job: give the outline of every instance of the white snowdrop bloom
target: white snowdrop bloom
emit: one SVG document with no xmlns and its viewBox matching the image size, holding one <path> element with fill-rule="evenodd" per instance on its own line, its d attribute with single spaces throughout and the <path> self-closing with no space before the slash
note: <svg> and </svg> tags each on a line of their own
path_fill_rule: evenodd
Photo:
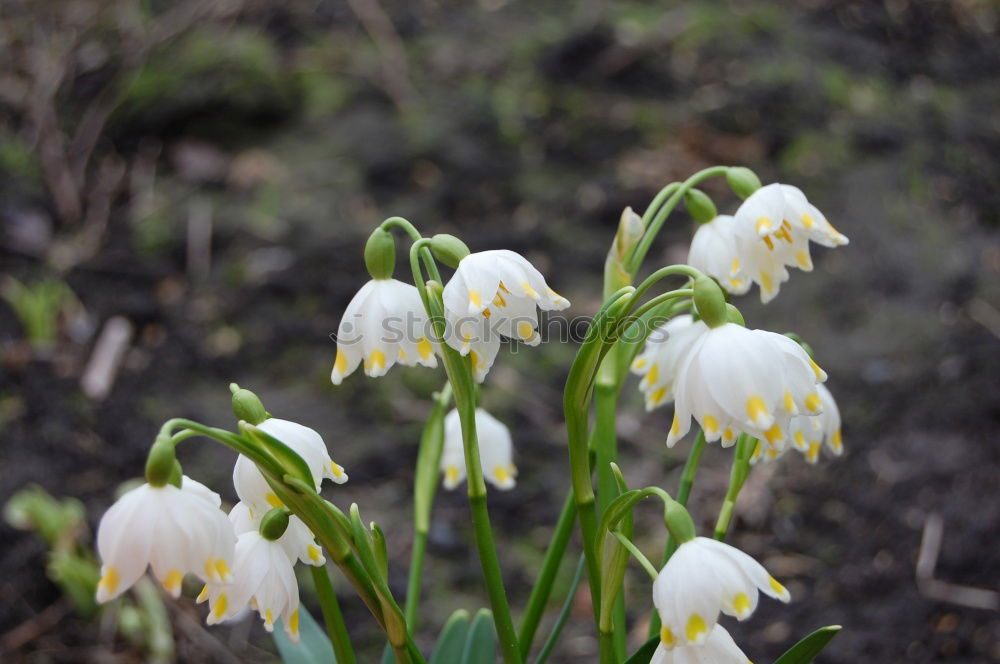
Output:
<svg viewBox="0 0 1000 664">
<path fill-rule="evenodd" d="M 173 597 L 179 596 L 184 575 L 191 572 L 206 582 L 225 583 L 231 582 L 235 535 L 231 523 L 219 506 L 221 502 L 219 496 L 199 483 L 184 477 L 181 488 L 168 484 L 158 487 L 146 483 L 127 492 L 113 504 L 103 516 L 98 527 L 97 546 L 102 565 L 96 596 L 98 602 L 106 602 L 120 595 L 133 585 L 151 565 L 155 576 Z"/>
<path fill-rule="evenodd" d="M 419 365 L 437 367 L 434 345 L 429 338 L 430 325 L 418 291 L 414 286 L 391 278 L 369 280 L 349 302 L 339 326 L 337 336 L 337 353 L 330 379 L 337 386 L 363 362 L 365 374 L 372 377 L 383 376 L 396 362 L 408 366 Z"/>
<path fill-rule="evenodd" d="M 736 295 L 746 294 L 751 285 L 751 280 L 744 276 L 744 263 L 740 244 L 734 230 L 735 218 L 728 215 L 719 215 L 712 221 L 700 224 L 694 235 L 689 251 L 687 263 L 717 280 L 727 292 Z"/>
<path fill-rule="evenodd" d="M 651 332 L 641 353 L 637 355 L 631 366 L 631 372 L 642 377 L 638 386 L 645 396 L 645 403 L 647 412 L 673 400 L 674 382 L 682 360 L 701 334 L 708 330 L 704 322 L 694 320 L 690 314 L 682 314 L 674 317 Z"/>
<path fill-rule="evenodd" d="M 318 491 L 324 478 L 330 479 L 339 484 L 346 482 L 348 477 L 343 468 L 331 459 L 321 436 L 311 428 L 286 420 L 270 418 L 258 424 L 257 428 L 282 442 L 298 454 L 307 463 Z M 272 507 L 282 506 L 281 500 L 274 493 L 257 467 L 249 458 L 239 454 L 233 472 L 233 482 L 238 497 L 259 516 Z"/>
<path fill-rule="evenodd" d="M 744 274 L 760 285 L 762 302 L 767 302 L 777 294 L 780 284 L 787 279 L 787 272 L 778 268 L 777 263 L 810 271 L 813 266 L 809 250 L 810 241 L 829 247 L 847 245 L 848 238 L 836 230 L 819 210 L 808 201 L 802 191 L 793 186 L 774 183 L 757 190 L 742 203 L 735 215 L 734 232 L 740 240 Z"/>
<path fill-rule="evenodd" d="M 786 603 L 790 600 L 789 592 L 750 556 L 727 544 L 706 537 L 697 537 L 681 544 L 660 572 L 653 586 L 653 600 L 661 619 L 661 643 L 667 650 L 682 646 L 707 644 L 714 631 L 720 611 L 743 621 L 752 614 L 758 604 L 758 591 Z"/>
<path fill-rule="evenodd" d="M 809 463 L 816 463 L 824 441 L 827 447 L 834 455 L 839 456 L 843 453 L 843 447 L 841 431 L 841 417 L 838 406 L 829 390 L 823 385 L 817 385 L 816 393 L 822 405 L 822 412 L 816 415 L 800 415 L 792 418 L 789 426 L 791 443 L 798 451 L 802 452 Z"/>
<path fill-rule="evenodd" d="M 255 528 L 239 535 L 236 543 L 233 567 L 233 581 L 230 585 L 207 584 L 198 598 L 199 603 L 208 600 L 210 609 L 206 621 L 210 625 L 236 617 L 247 605 L 257 611 L 263 620 L 266 631 L 273 631 L 274 620 L 280 619 L 288 636 L 293 642 L 297 642 L 299 634 L 299 591 L 291 560 L 280 542 L 266 539 Z"/>
<path fill-rule="evenodd" d="M 650 664 L 753 664 L 721 625 L 716 624 L 709 634 L 702 645 L 698 646 L 681 645 L 673 646 L 673 635 L 667 630 L 661 630 L 661 641 L 650 660 Z M 671 639 L 669 646 L 665 639 Z"/>
<path fill-rule="evenodd" d="M 489 369 L 500 343 L 500 335 L 532 345 L 539 344 L 537 310 L 562 310 L 569 306 L 569 301 L 559 295 L 547 285 L 543 276 L 522 256 L 510 250 L 490 250 L 467 255 L 459 263 L 455 273 L 444 288 L 443 297 L 448 326 L 445 342 L 463 355 L 475 352 L 473 361 L 479 381 Z"/>
<path fill-rule="evenodd" d="M 740 433 L 744 432 L 774 446 L 786 440 L 789 418 L 799 413 L 819 413 L 823 407 L 814 385 L 826 379 L 826 375 L 796 342 L 785 336 L 762 330 L 750 330 L 732 323 L 726 323 L 701 333 L 680 364 L 674 386 L 675 414 L 666 445 L 672 446 L 688 432 L 692 414 L 702 427 L 707 441 L 721 440 L 724 446 L 732 445 Z"/>
<path fill-rule="evenodd" d="M 481 408 L 477 408 L 475 416 L 479 446 L 480 461 L 484 478 L 493 485 L 502 490 L 513 489 L 518 470 L 512 460 L 513 449 L 511 435 L 507 426 Z M 467 475 L 460 418 L 457 410 L 452 410 L 446 417 L 444 423 L 444 445 L 441 462 L 441 470 L 444 476 L 444 485 L 446 489 L 454 489 Z"/>
<path fill-rule="evenodd" d="M 293 563 L 298 560 L 308 565 L 321 566 L 325 564 L 326 560 L 312 532 L 300 518 L 293 514 L 288 516 L 288 524 L 284 534 L 277 541 L 285 550 L 289 558 Z M 265 514 L 255 512 L 249 505 L 240 500 L 231 510 L 229 516 L 237 535 L 260 528 L 260 520 Z"/>
</svg>

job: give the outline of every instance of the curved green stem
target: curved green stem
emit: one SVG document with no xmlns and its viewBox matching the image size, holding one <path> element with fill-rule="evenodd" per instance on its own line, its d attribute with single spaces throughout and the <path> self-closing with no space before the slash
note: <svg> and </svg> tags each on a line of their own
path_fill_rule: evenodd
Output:
<svg viewBox="0 0 1000 664">
<path fill-rule="evenodd" d="M 695 173 L 684 182 L 672 190 L 672 195 L 658 208 L 654 218 L 649 222 L 642 238 L 633 251 L 627 262 L 629 272 L 634 276 L 641 265 L 652 243 L 666 219 L 686 192 L 702 181 L 711 177 L 725 174 L 729 168 L 725 166 L 714 166 Z M 665 191 L 673 185 L 668 185 L 658 197 Z"/>
<path fill-rule="evenodd" d="M 658 576 L 658 572 L 648 559 L 638 548 L 635 544 L 619 531 L 614 531 L 613 534 L 619 541 L 642 566 L 652 580 L 656 580 Z"/>
<path fill-rule="evenodd" d="M 382 222 L 381 227 L 386 230 L 394 228 L 399 228 L 405 231 L 414 243 L 422 239 L 421 235 L 414 225 L 403 217 L 393 216 Z M 429 247 L 423 247 L 420 254 L 431 279 L 441 282 L 441 278 L 435 261 Z"/>
<path fill-rule="evenodd" d="M 337 664 L 356 664 L 356 658 L 344 620 L 326 566 L 319 567 L 311 566 L 310 570 L 320 603 L 326 628 L 333 647 L 335 657 Z"/>
</svg>

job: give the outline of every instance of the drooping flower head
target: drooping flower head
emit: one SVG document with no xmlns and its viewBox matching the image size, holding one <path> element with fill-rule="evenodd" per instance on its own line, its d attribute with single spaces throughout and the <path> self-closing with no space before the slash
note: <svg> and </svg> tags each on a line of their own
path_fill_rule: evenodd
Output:
<svg viewBox="0 0 1000 664">
<path fill-rule="evenodd" d="M 718 215 L 714 220 L 699 225 L 692 240 L 687 262 L 705 274 L 716 279 L 727 292 L 736 295 L 741 295 L 748 292 L 752 281 L 744 277 L 744 259 L 741 244 L 735 233 L 735 218 L 728 215 Z"/>
<path fill-rule="evenodd" d="M 654 330 L 647 339 L 643 350 L 634 360 L 631 367 L 632 373 L 642 376 L 639 385 L 645 396 L 645 403 L 647 412 L 674 399 L 674 383 L 679 368 L 687 353 L 697 340 L 709 328 L 701 321 L 695 321 L 689 313 L 676 316 Z"/>
<path fill-rule="evenodd" d="M 343 468 L 332 460 L 321 436 L 311 428 L 293 422 L 272 417 L 261 422 L 257 428 L 279 440 L 298 454 L 307 463 L 318 491 L 324 478 L 330 479 L 339 484 L 346 482 L 348 477 Z M 281 506 L 280 502 L 255 464 L 245 456 L 241 455 L 237 458 L 233 473 L 233 481 L 238 497 L 256 513 L 262 514 L 272 507 Z"/>
<path fill-rule="evenodd" d="M 485 480 L 502 490 L 512 489 L 516 484 L 517 469 L 512 460 L 513 449 L 510 431 L 505 425 L 482 408 L 477 408 L 475 417 L 478 438 L 481 467 Z M 457 410 L 452 410 L 444 419 L 444 444 L 441 461 L 441 470 L 444 476 L 444 485 L 446 489 L 455 489 L 467 476 L 460 417 Z"/>
<path fill-rule="evenodd" d="M 739 243 L 743 273 L 760 286 L 762 302 L 768 302 L 776 295 L 781 283 L 788 278 L 784 266 L 797 267 L 809 272 L 813 267 L 809 246 L 810 241 L 829 247 L 847 245 L 848 238 L 836 230 L 819 210 L 808 201 L 802 191 L 793 186 L 775 183 L 757 189 L 744 201 L 736 212 L 733 228 Z"/>
<path fill-rule="evenodd" d="M 569 302 L 549 287 L 541 274 L 521 255 L 509 250 L 491 250 L 469 254 L 460 260 L 455 273 L 444 288 L 443 298 L 447 320 L 446 343 L 463 355 L 472 354 L 474 371 L 477 382 L 481 382 L 490 368 L 499 348 L 502 336 L 534 345 L 539 344 L 537 310 L 562 310 L 569 306 Z"/>
<path fill-rule="evenodd" d="M 220 508 L 221 498 L 199 482 L 183 477 L 181 488 L 168 484 L 156 486 L 146 483 L 125 493 L 104 514 L 98 527 L 97 546 L 102 565 L 96 596 L 98 602 L 106 602 L 120 595 L 133 585 L 149 567 L 168 593 L 175 597 L 179 596 L 184 575 L 190 573 L 207 582 L 222 584 L 231 582 L 236 537 L 232 525 Z"/>
<path fill-rule="evenodd" d="M 337 386 L 363 362 L 365 374 L 372 377 L 383 376 L 396 362 L 408 366 L 421 365 L 434 368 L 437 364 L 433 344 L 428 337 L 430 329 L 426 313 L 417 290 L 414 286 L 391 278 L 369 280 L 351 300 L 346 309 L 337 332 L 337 353 L 330 379 Z"/>
<path fill-rule="evenodd" d="M 814 464 L 818 461 L 819 455 L 824 442 L 833 455 L 840 456 L 843 452 L 843 446 L 841 430 L 841 417 L 838 406 L 829 390 L 823 385 L 818 385 L 816 390 L 822 405 L 822 412 L 816 415 L 799 415 L 791 419 L 790 428 L 790 437 L 791 443 L 796 449 L 804 454 L 807 461 Z"/>
<path fill-rule="evenodd" d="M 661 641 L 650 660 L 650 664 L 752 664 L 727 631 L 720 625 L 716 624 L 707 637 L 704 643 L 698 646 L 680 645 L 669 647 L 662 638 L 665 632 L 661 629 Z M 668 638 L 673 639 L 672 634 L 666 633 Z"/>
<path fill-rule="evenodd" d="M 653 586 L 653 600 L 661 619 L 661 645 L 668 650 L 683 646 L 707 646 L 711 634 L 715 643 L 721 644 L 725 639 L 713 632 L 720 612 L 744 621 L 752 614 L 758 604 L 758 591 L 786 603 L 791 599 L 788 591 L 751 557 L 732 546 L 704 537 L 697 537 L 680 545 L 660 572 Z"/>
<path fill-rule="evenodd" d="M 290 560 L 294 564 L 296 560 L 311 566 L 322 566 L 327 562 L 313 533 L 300 518 L 293 514 L 288 516 L 288 524 L 284 534 L 276 540 L 284 549 Z M 240 501 L 231 509 L 229 516 L 237 536 L 246 532 L 260 529 L 261 520 L 265 513 L 256 512 L 245 503 Z"/>
<path fill-rule="evenodd" d="M 210 625 L 235 617 L 247 606 L 255 609 L 264 621 L 266 631 L 273 631 L 274 620 L 281 619 L 286 633 L 293 642 L 297 642 L 299 634 L 299 592 L 292 562 L 280 542 L 263 537 L 256 528 L 239 535 L 235 548 L 232 583 L 226 586 L 210 583 L 206 585 L 198 599 L 199 603 L 208 599 L 210 609 L 206 621 Z"/>
<path fill-rule="evenodd" d="M 827 376 L 796 342 L 785 336 L 762 330 L 750 330 L 733 323 L 725 323 L 714 328 L 703 331 L 687 353 L 678 370 L 675 385 L 675 412 L 667 443 L 671 447 L 689 431 L 692 414 L 701 426 L 708 441 L 721 440 L 724 446 L 732 445 L 742 431 L 772 445 L 776 445 L 786 440 L 790 418 L 799 413 L 820 413 L 823 405 L 814 386 Z"/>
</svg>

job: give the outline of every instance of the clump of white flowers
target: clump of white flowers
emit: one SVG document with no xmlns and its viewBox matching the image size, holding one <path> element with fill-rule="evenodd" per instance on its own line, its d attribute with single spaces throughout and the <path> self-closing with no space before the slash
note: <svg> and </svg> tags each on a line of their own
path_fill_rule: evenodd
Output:
<svg viewBox="0 0 1000 664">
<path fill-rule="evenodd" d="M 338 326 L 331 381 L 338 386 L 360 366 L 368 377 L 384 377 L 394 364 L 443 369 L 448 382 L 437 392 L 417 449 L 413 486 L 414 528 L 405 604 L 395 599 L 386 534 L 373 522 L 363 523 L 356 503 L 346 514 L 320 494 L 326 479 L 340 485 L 349 479 L 316 430 L 271 416 L 255 394 L 232 385 L 235 432 L 180 419 L 166 422 L 148 454 L 145 483 L 125 493 L 102 517 L 96 541 L 102 564 L 96 599 L 105 603 L 126 592 L 149 568 L 171 596 L 179 597 L 186 574 L 200 579 L 209 625 L 255 611 L 271 633 L 279 622 L 290 640 L 298 641 L 302 609 L 295 565 L 306 565 L 314 580 L 330 642 L 317 646 L 343 663 L 358 661 L 325 566 L 336 564 L 382 630 L 398 664 L 424 664 L 423 655 L 413 640 L 436 490 L 466 486 L 475 545 L 492 613 L 477 614 L 476 624 L 492 623 L 504 664 L 523 664 L 529 654 L 569 541 L 580 541 L 584 554 L 569 597 L 584 577 L 589 587 L 602 664 L 622 661 L 621 644 L 629 631 L 620 601 L 627 564 L 637 560 L 652 578 L 650 640 L 643 646 L 651 664 L 749 664 L 749 659 L 719 622 L 722 615 L 746 621 L 757 608 L 760 594 L 789 603 L 790 592 L 751 556 L 723 542 L 733 521 L 737 498 L 755 462 L 775 460 L 793 447 L 815 464 L 824 446 L 834 455 L 842 454 L 841 414 L 809 346 L 793 335 L 748 328 L 729 296 L 744 295 L 757 283 L 763 303 L 773 299 L 793 269 L 813 270 L 810 242 L 832 248 L 849 242 L 797 188 L 779 183 L 763 186 L 749 169 L 719 166 L 663 188 L 641 216 L 627 207 L 604 266 L 603 297 L 566 377 L 561 409 L 567 430 L 548 449 L 568 451 L 570 489 L 519 628 L 515 631 L 487 505 L 493 489 L 512 490 L 518 480 L 510 429 L 480 406 L 484 381 L 504 340 L 535 347 L 540 344 L 539 313 L 565 310 L 570 304 L 523 255 L 502 248 L 473 252 L 454 235 L 423 236 L 405 218 L 388 218 L 370 236 L 363 252 L 369 278 L 348 303 Z M 697 425 L 675 499 L 658 484 L 631 489 L 617 459 L 616 415 L 620 390 L 630 371 L 637 376 L 647 412 L 672 403 L 673 417 L 665 442 L 672 448 Z M 174 447 L 195 434 L 213 439 L 237 452 L 232 478 L 237 502 L 225 513 L 219 495 L 183 474 Z M 732 466 L 712 538 L 700 537 L 685 505 L 706 442 L 728 448 Z M 687 264 L 660 267 L 639 283 L 636 277 L 657 233 L 681 199 L 697 223 Z M 662 500 L 664 529 L 671 538 L 662 563 L 654 566 L 631 538 L 632 508 L 649 496 Z M 712 199 L 694 185 L 720 175 L 743 201 L 732 215 L 719 214 Z M 412 283 L 395 278 L 395 229 L 409 234 Z M 479 633 L 466 614 L 456 614 L 448 624 Z M 838 628 L 831 628 L 812 642 L 807 650 L 817 653 Z M 669 291 L 660 282 L 679 277 L 685 281 Z M 449 280 L 441 277 L 441 266 L 453 270 Z"/>
</svg>

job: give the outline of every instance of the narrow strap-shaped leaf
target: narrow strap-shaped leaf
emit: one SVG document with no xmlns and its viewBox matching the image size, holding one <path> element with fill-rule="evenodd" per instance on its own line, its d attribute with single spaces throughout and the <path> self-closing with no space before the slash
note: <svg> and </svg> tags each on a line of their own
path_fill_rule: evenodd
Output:
<svg viewBox="0 0 1000 664">
<path fill-rule="evenodd" d="M 649 664 L 650 661 L 660 641 L 660 637 L 657 636 L 650 639 L 639 648 L 624 664 Z"/>
<path fill-rule="evenodd" d="M 304 606 L 299 606 L 299 622 L 300 634 L 298 643 L 292 643 L 282 628 L 274 629 L 273 638 L 283 662 L 287 664 L 325 664 L 336 663 L 331 643 L 324 630 L 309 613 Z"/>
<path fill-rule="evenodd" d="M 450 664 L 461 661 L 461 659 L 468 633 L 470 620 L 468 612 L 461 608 L 453 613 L 442 629 L 428 664 Z"/>
<path fill-rule="evenodd" d="M 815 658 L 842 629 L 841 625 L 832 625 L 818 629 L 802 639 L 777 659 L 773 664 L 810 664 Z"/>
<path fill-rule="evenodd" d="M 496 636 L 492 612 L 486 609 L 480 609 L 473 619 L 469 629 L 460 661 L 463 664 L 484 664 L 496 661 Z"/>
</svg>

